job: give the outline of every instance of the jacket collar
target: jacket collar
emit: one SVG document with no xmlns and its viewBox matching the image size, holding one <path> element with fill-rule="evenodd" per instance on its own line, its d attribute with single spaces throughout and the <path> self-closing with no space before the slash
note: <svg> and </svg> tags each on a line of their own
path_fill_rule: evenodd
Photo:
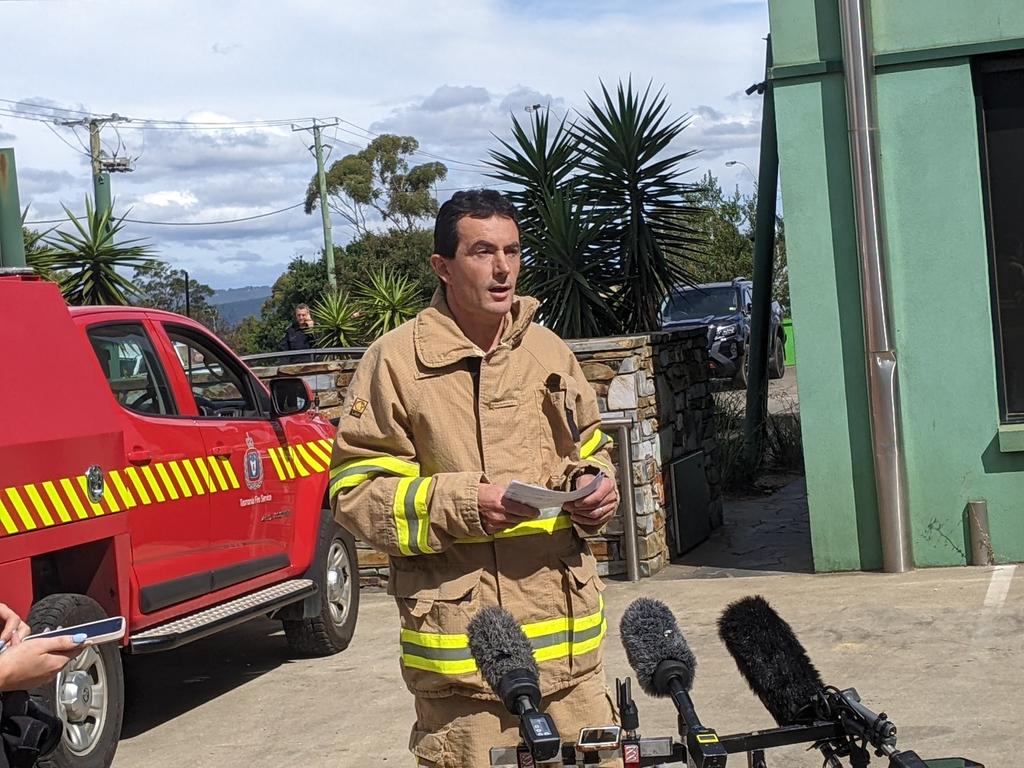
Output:
<svg viewBox="0 0 1024 768">
<path fill-rule="evenodd" d="M 423 365 L 433 368 L 445 367 L 468 357 L 484 357 L 484 353 L 466 337 L 456 322 L 442 292 L 439 288 L 434 294 L 430 305 L 416 316 L 414 330 L 414 343 L 418 359 Z M 535 298 L 515 295 L 500 345 L 513 347 L 519 344 L 531 323 L 539 304 Z"/>
</svg>

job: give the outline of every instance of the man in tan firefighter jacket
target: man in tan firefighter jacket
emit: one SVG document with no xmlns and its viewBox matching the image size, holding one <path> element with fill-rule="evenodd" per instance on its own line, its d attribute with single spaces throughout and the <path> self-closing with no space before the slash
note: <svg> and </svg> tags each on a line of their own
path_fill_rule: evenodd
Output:
<svg viewBox="0 0 1024 768">
<path fill-rule="evenodd" d="M 469 649 L 466 626 L 480 608 L 499 603 L 517 619 L 536 651 L 545 710 L 554 718 L 563 736 L 574 738 L 580 726 L 613 723 L 613 707 L 602 677 L 602 643 L 607 627 L 596 562 L 580 532 L 598 531 L 614 514 L 618 500 L 607 435 L 600 431 L 596 398 L 571 350 L 554 333 L 532 322 L 538 301 L 514 293 L 521 258 L 516 210 L 501 194 L 488 190 L 460 192 L 442 206 L 437 218 L 431 263 L 442 284 L 428 309 L 368 347 L 347 393 L 331 466 L 331 497 L 336 518 L 360 538 L 390 556 L 389 592 L 395 596 L 401 619 L 400 648 L 403 677 L 416 702 L 416 720 L 409 745 L 420 766 L 487 767 L 489 748 L 517 744 L 517 720 L 506 712 L 480 675 Z M 578 487 L 600 471 L 606 475 L 594 493 L 565 507 L 539 510 L 502 499 L 512 479 L 562 490 Z"/>
</svg>

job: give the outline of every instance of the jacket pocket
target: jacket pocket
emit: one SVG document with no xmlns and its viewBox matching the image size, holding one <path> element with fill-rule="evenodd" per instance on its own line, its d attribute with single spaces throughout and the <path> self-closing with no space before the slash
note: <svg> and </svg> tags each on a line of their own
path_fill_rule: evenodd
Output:
<svg viewBox="0 0 1024 768">
<path fill-rule="evenodd" d="M 408 571 L 394 570 L 391 591 L 396 596 L 403 619 L 403 627 L 421 630 L 431 630 L 446 633 L 463 633 L 473 612 L 472 607 L 481 576 L 481 568 L 462 575 L 442 581 L 437 573 L 416 570 Z"/>
<path fill-rule="evenodd" d="M 409 749 L 417 759 L 416 765 L 425 768 L 447 768 L 450 764 L 446 757 L 449 751 L 447 747 L 451 726 L 447 726 L 436 732 L 420 730 L 418 723 L 414 728 L 410 736 Z"/>
<path fill-rule="evenodd" d="M 564 570 L 565 587 L 568 598 L 572 629 L 571 652 L 571 672 L 573 677 L 579 677 L 596 669 L 601 661 L 601 648 L 607 628 L 602 593 L 606 587 L 597 572 L 596 560 L 590 552 L 583 551 L 567 555 L 563 555 L 561 559 Z"/>
<path fill-rule="evenodd" d="M 573 456 L 580 438 L 580 430 L 577 415 L 577 403 L 579 391 L 574 379 L 564 374 L 553 373 L 547 379 L 541 391 L 543 422 L 555 454 L 559 459 Z"/>
</svg>

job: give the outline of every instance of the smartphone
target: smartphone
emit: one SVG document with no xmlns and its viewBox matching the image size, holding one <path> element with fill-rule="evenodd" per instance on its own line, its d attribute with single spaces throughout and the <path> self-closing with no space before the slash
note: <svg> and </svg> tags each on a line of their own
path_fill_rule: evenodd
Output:
<svg viewBox="0 0 1024 768">
<path fill-rule="evenodd" d="M 621 727 L 614 725 L 608 725 L 597 727 L 584 727 L 580 732 L 576 747 L 579 751 L 592 751 L 617 749 L 621 738 Z"/>
<path fill-rule="evenodd" d="M 86 639 L 82 645 L 95 645 L 118 640 L 124 637 L 126 630 L 126 622 L 124 616 L 117 616 L 83 624 L 55 629 L 29 635 L 26 640 L 49 637 L 70 636 L 78 634 L 86 634 Z"/>
</svg>

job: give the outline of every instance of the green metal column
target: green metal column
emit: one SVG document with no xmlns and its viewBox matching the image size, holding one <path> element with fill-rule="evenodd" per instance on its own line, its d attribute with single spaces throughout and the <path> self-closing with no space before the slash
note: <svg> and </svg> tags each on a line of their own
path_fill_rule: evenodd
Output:
<svg viewBox="0 0 1024 768">
<path fill-rule="evenodd" d="M 14 149 L 4 147 L 0 152 L 0 267 L 11 268 L 11 267 L 22 268 L 26 266 L 20 204 L 18 191 Z"/>
<path fill-rule="evenodd" d="M 760 456 L 763 443 L 768 391 L 767 381 L 769 348 L 771 343 L 771 317 L 778 176 L 778 157 L 773 88 L 770 77 L 772 62 L 771 38 L 769 34 L 767 46 L 762 118 L 753 263 L 753 292 L 751 314 L 751 334 L 748 355 L 747 395 L 745 421 L 745 437 L 747 456 L 752 460 Z"/>
</svg>

